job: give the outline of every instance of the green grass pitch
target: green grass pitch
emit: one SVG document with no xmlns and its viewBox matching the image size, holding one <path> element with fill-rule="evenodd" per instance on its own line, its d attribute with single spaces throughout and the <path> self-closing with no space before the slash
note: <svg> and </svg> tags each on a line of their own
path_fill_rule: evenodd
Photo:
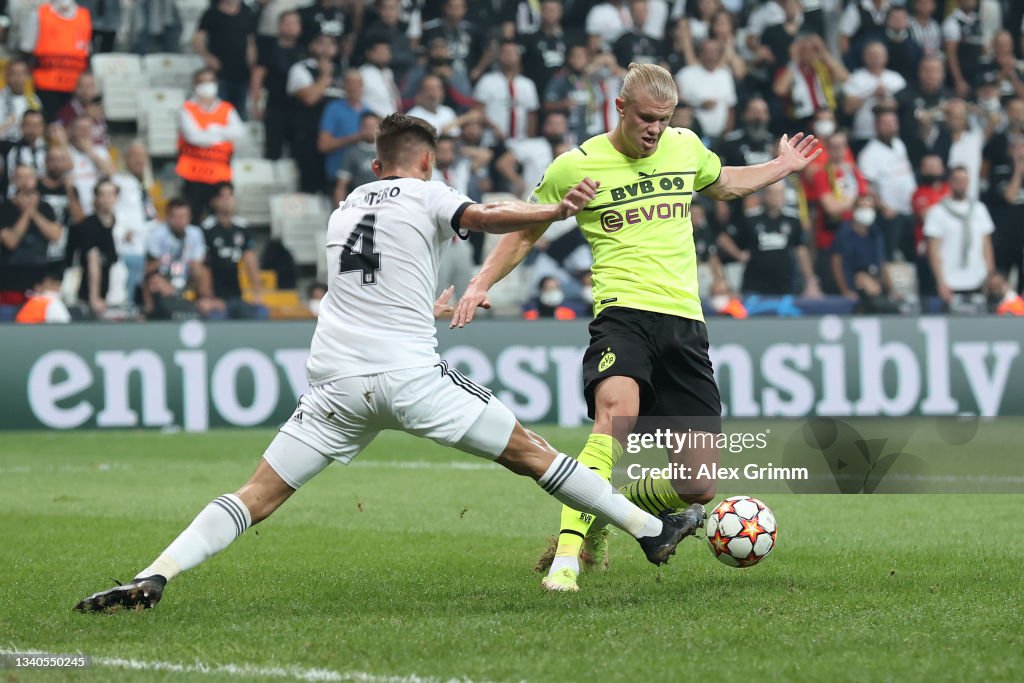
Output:
<svg viewBox="0 0 1024 683">
<path fill-rule="evenodd" d="M 351 467 L 333 466 L 303 489 L 270 520 L 248 532 L 223 554 L 172 582 L 154 611 L 82 616 L 70 610 L 77 600 L 143 568 L 213 497 L 236 489 L 249 475 L 272 432 L 222 431 L 202 435 L 145 433 L 5 433 L 0 441 L 0 650 L 87 653 L 102 660 L 87 672 L 0 670 L 0 681 L 130 681 L 349 680 L 371 683 L 427 680 L 634 681 L 795 680 L 818 681 L 1020 681 L 1024 676 L 1022 499 L 1015 495 L 842 496 L 765 494 L 781 525 L 778 547 L 761 566 L 732 570 L 714 560 L 703 540 L 687 539 L 672 562 L 662 569 L 647 565 L 631 538 L 613 536 L 611 571 L 583 577 L 581 594 L 543 594 L 531 566 L 557 524 L 558 505 L 530 482 L 477 459 L 402 435 L 384 434 Z M 587 431 L 540 427 L 539 431 L 567 453 L 578 453 Z"/>
</svg>

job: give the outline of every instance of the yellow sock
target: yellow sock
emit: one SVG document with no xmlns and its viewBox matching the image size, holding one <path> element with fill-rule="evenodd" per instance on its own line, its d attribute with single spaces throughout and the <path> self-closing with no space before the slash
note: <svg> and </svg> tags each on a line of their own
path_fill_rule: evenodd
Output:
<svg viewBox="0 0 1024 683">
<path fill-rule="evenodd" d="M 558 544 L 555 553 L 556 561 L 552 568 L 561 566 L 569 560 L 568 564 L 575 564 L 578 572 L 578 558 L 587 532 L 595 519 L 592 515 L 563 506 Z M 577 459 L 579 463 L 598 473 L 605 479 L 610 481 L 613 468 L 622 453 L 622 447 L 614 437 L 604 434 L 592 434 Z"/>
<path fill-rule="evenodd" d="M 674 489 L 670 480 L 666 479 L 649 477 L 634 481 L 622 486 L 619 490 L 629 500 L 639 507 L 654 515 L 658 514 L 665 510 L 673 510 L 687 507 L 687 503 L 682 500 Z"/>
</svg>

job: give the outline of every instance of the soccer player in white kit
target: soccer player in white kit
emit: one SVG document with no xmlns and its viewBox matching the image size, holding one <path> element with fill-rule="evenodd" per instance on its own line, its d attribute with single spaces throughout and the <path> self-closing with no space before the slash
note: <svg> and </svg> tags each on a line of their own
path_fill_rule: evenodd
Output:
<svg viewBox="0 0 1024 683">
<path fill-rule="evenodd" d="M 632 504 L 601 477 L 525 429 L 493 394 L 441 361 L 436 351 L 435 312 L 442 308 L 446 297 L 433 301 L 440 259 L 453 234 L 465 239 L 470 229 L 503 234 L 576 215 L 594 196 L 597 184 L 587 178 L 569 191 L 559 204 L 532 204 L 516 201 L 479 205 L 444 184 L 431 180 L 437 131 L 422 119 L 395 114 L 382 122 L 373 169 L 380 180 L 357 188 L 329 218 L 326 255 L 334 274 L 321 307 L 307 367 L 310 388 L 267 449 L 250 480 L 236 492 L 215 498 L 154 562 L 138 573 L 133 581 L 89 596 L 75 605 L 79 611 L 100 611 L 115 607 L 152 607 L 160 600 L 167 581 L 220 552 L 249 527 L 265 519 L 300 487 L 334 461 L 349 463 L 383 429 L 401 430 L 493 460 L 518 474 L 533 477 L 544 490 L 563 503 L 608 520 L 637 539 L 651 563 L 664 564 L 682 539 L 695 531 L 686 519 L 666 511 L 657 518 Z"/>
</svg>

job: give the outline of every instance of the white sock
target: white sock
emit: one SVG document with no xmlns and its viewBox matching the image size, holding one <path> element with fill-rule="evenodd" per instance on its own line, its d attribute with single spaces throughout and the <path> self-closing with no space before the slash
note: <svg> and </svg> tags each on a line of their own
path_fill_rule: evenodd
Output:
<svg viewBox="0 0 1024 683">
<path fill-rule="evenodd" d="M 616 490 L 611 484 L 595 472 L 585 467 L 580 467 L 576 460 L 560 452 L 538 482 L 546 492 L 570 507 L 607 519 L 614 525 L 629 533 L 636 538 L 660 534 L 662 530 L 662 521 L 637 507 Z"/>
<path fill-rule="evenodd" d="M 578 556 L 560 556 L 556 555 L 553 559 L 549 571 L 549 575 L 555 574 L 562 569 L 567 568 L 579 575 L 580 569 Z"/>
<path fill-rule="evenodd" d="M 179 573 L 194 567 L 223 550 L 251 525 L 251 516 L 245 504 L 235 494 L 225 494 L 208 504 L 191 523 L 152 564 L 137 574 L 135 579 L 160 575 L 169 580 Z"/>
</svg>

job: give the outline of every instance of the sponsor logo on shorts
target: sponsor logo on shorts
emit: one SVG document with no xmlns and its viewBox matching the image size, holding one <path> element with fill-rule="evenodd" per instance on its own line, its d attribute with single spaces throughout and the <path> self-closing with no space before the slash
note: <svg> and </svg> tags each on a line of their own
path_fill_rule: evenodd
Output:
<svg viewBox="0 0 1024 683">
<path fill-rule="evenodd" d="M 598 366 L 598 371 L 603 372 L 609 369 L 616 362 L 616 355 L 609 347 L 603 354 Z"/>
</svg>

